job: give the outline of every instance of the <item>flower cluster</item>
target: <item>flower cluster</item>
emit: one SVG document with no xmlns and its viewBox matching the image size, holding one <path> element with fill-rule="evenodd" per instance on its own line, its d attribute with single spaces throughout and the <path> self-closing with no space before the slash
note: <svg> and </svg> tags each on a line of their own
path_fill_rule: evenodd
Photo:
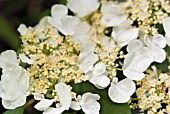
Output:
<svg viewBox="0 0 170 114">
<path fill-rule="evenodd" d="M 170 113 L 170 103 L 169 105 L 170 96 L 169 92 L 170 86 L 170 75 L 168 74 L 159 73 L 156 68 L 157 67 L 153 66 L 153 70 L 148 70 L 147 73 L 146 77 L 142 80 L 137 82 L 137 85 L 140 86 L 136 91 L 136 95 L 138 100 L 137 104 L 133 104 L 132 107 L 136 107 L 136 106 L 140 108 L 142 112 L 148 110 L 148 114 L 153 114 L 158 113 L 156 114 Z"/>
<path fill-rule="evenodd" d="M 59 4 L 52 6 L 51 11 L 51 16 L 46 16 L 34 27 L 27 27 L 23 24 L 19 25 L 18 32 L 20 33 L 22 42 L 21 49 L 19 53 L 10 50 L 1 53 L 0 58 L 0 66 L 3 70 L 0 83 L 0 96 L 2 99 L 3 106 L 8 109 L 14 109 L 23 105 L 26 103 L 26 97 L 33 95 L 35 100 L 40 101 L 33 107 L 45 114 L 60 114 L 67 110 L 72 109 L 77 111 L 82 109 L 85 114 L 99 114 L 100 112 L 101 104 L 99 104 L 100 96 L 96 93 L 87 92 L 82 95 L 76 93 L 70 83 L 78 84 L 87 81 L 91 83 L 96 89 L 108 89 L 108 95 L 111 101 L 118 103 L 127 103 L 136 90 L 137 97 L 143 100 L 139 100 L 139 107 L 143 110 L 151 110 L 154 112 L 161 108 L 162 103 L 168 103 L 168 96 L 165 94 L 166 90 L 169 86 L 167 81 L 169 79 L 167 74 L 153 74 L 151 71 L 145 72 L 153 62 L 162 63 L 166 58 L 166 52 L 164 49 L 166 45 L 170 45 L 170 17 L 168 17 L 169 11 L 169 3 L 163 0 L 157 1 L 152 0 L 146 1 L 135 0 L 126 2 L 121 4 L 111 1 L 85 0 L 67 0 L 66 6 Z M 165 32 L 165 36 L 158 32 L 156 26 L 158 24 L 162 24 Z M 153 106 L 153 102 L 145 102 L 147 100 L 153 101 L 153 99 L 160 100 L 154 102 L 157 105 Z M 117 72 L 120 72 L 124 75 L 121 81 Z M 155 87 L 150 83 L 157 79 L 159 83 L 155 82 Z M 140 87 L 136 89 L 136 85 L 135 80 Z M 147 5 L 144 9 L 143 5 Z M 140 9 L 136 8 L 140 5 Z"/>
</svg>

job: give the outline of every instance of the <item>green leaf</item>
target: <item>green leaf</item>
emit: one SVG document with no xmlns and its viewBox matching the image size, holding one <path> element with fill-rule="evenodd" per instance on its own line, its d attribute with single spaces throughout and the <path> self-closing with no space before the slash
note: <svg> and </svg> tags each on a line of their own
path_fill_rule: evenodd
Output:
<svg viewBox="0 0 170 114">
<path fill-rule="evenodd" d="M 79 84 L 70 83 L 70 85 L 73 87 L 73 91 L 76 92 L 76 93 L 81 95 L 87 92 L 91 92 L 95 94 L 99 94 L 100 95 L 100 99 L 99 102 L 101 106 L 100 114 L 131 114 L 131 111 L 127 103 L 120 104 L 114 103 L 112 102 L 108 96 L 108 88 L 104 89 L 105 90 L 100 90 L 96 88 L 91 84 L 88 82 L 83 82 Z M 70 114 L 72 114 L 71 112 Z"/>
<path fill-rule="evenodd" d="M 20 44 L 20 40 L 18 34 L 17 33 L 12 26 L 6 19 L 1 16 L 0 19 L 1 30 L 0 31 L 0 37 L 3 38 L 4 41 L 7 42 L 10 47 L 14 49 L 18 49 L 17 48 Z"/>
<path fill-rule="evenodd" d="M 24 111 L 25 107 L 23 106 L 21 107 L 19 107 L 13 110 L 8 110 L 2 114 L 24 114 Z"/>
</svg>

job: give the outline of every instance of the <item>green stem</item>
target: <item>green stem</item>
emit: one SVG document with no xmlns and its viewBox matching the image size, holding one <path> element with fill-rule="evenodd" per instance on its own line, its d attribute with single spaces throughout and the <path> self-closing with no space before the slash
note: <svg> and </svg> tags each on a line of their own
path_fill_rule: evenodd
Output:
<svg viewBox="0 0 170 114">
<path fill-rule="evenodd" d="M 27 107 L 36 101 L 33 99 L 31 99 L 31 100 L 27 102 L 24 106 L 25 109 Z"/>
</svg>

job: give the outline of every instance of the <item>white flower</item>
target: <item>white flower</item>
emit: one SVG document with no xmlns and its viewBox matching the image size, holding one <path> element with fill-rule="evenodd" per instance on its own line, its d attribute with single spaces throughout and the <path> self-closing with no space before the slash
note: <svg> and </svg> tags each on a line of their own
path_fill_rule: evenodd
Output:
<svg viewBox="0 0 170 114">
<path fill-rule="evenodd" d="M 62 18 L 61 18 L 60 22 L 56 25 L 59 31 L 65 35 L 71 35 L 75 34 L 75 30 L 78 25 L 79 25 L 80 21 L 80 19 L 76 17 L 72 16 L 66 16 Z"/>
<path fill-rule="evenodd" d="M 127 78 L 122 80 L 118 82 L 118 80 L 115 76 L 115 78 L 113 78 L 111 85 L 110 89 L 109 87 L 109 91 L 108 93 L 110 98 L 113 102 L 120 103 L 125 103 L 129 101 L 130 100 L 130 96 L 133 95 L 134 91 L 135 93 L 136 87 L 135 83 L 131 80 Z"/>
<path fill-rule="evenodd" d="M 43 100 L 44 99 L 44 95 L 36 92 L 35 94 L 34 92 L 34 99 L 37 100 Z"/>
<path fill-rule="evenodd" d="M 98 58 L 98 57 L 95 53 L 94 55 L 95 48 L 93 44 L 94 43 L 88 42 L 87 42 L 83 44 L 81 50 L 80 51 L 78 65 L 81 70 L 85 72 L 83 73 L 87 73 L 89 71 L 93 70 L 93 65 L 97 62 Z"/>
<path fill-rule="evenodd" d="M 7 71 L 3 73 L 1 77 L 0 86 L 0 97 L 2 98 L 2 102 L 3 106 L 7 109 L 14 109 L 23 105 L 26 103 L 26 98 L 28 90 L 29 84 L 29 76 L 25 73 L 19 75 L 14 72 L 8 71 Z"/>
<path fill-rule="evenodd" d="M 122 47 L 126 45 L 132 40 L 136 39 L 138 36 L 138 29 L 136 28 L 131 28 L 131 23 L 133 22 L 129 20 L 125 20 L 127 21 L 124 21 L 119 25 L 113 29 L 112 36 L 113 38 L 116 42 L 119 47 Z"/>
<path fill-rule="evenodd" d="M 86 16 L 96 10 L 97 10 L 100 4 L 99 4 L 98 0 L 67 0 L 67 6 L 70 10 L 78 15 L 78 17 L 82 17 Z"/>
<path fill-rule="evenodd" d="M 50 107 L 48 107 L 52 105 L 54 101 L 53 99 L 51 100 L 45 99 L 41 100 L 38 104 L 35 105 L 35 108 L 41 111 L 44 111 L 43 114 L 60 114 L 65 110 L 69 110 L 71 103 L 72 96 L 71 95 L 70 89 L 65 83 L 61 82 L 55 85 L 55 89 L 60 101 L 60 103 L 56 104 L 56 108 Z"/>
<path fill-rule="evenodd" d="M 129 43 L 127 47 L 127 52 L 130 53 L 135 53 L 141 49 L 141 48 L 144 47 L 143 43 L 139 40 L 135 39 L 137 40 L 133 40 L 130 42 Z"/>
<path fill-rule="evenodd" d="M 109 50 L 110 49 L 114 47 L 115 46 L 115 42 L 113 38 L 112 40 L 110 37 L 105 36 L 104 38 L 103 36 L 102 43 L 104 44 L 105 48 Z"/>
<path fill-rule="evenodd" d="M 101 22 L 101 25 L 108 27 L 117 26 L 121 23 L 126 20 L 128 15 L 125 15 L 122 10 L 120 6 L 114 4 L 108 5 L 104 5 L 106 4 L 102 5 L 101 10 L 101 11 L 103 15 L 100 24 Z"/>
<path fill-rule="evenodd" d="M 88 72 L 86 75 L 86 76 L 91 83 L 95 85 L 98 89 L 103 89 L 107 87 L 110 83 L 110 79 L 107 77 L 107 73 L 105 65 L 103 62 L 101 62 L 97 63 L 94 67 L 93 70 Z"/>
<path fill-rule="evenodd" d="M 96 94 L 88 93 L 86 93 L 81 96 L 79 95 L 77 99 L 77 103 L 76 101 L 72 101 L 71 106 L 72 109 L 76 110 L 80 110 L 82 107 L 82 111 L 83 110 L 85 114 L 99 114 L 100 106 L 100 104 L 95 100 L 99 100 L 100 98 L 100 96 Z"/>
<path fill-rule="evenodd" d="M 19 58 L 20 58 L 22 62 L 30 64 L 34 64 L 33 63 L 35 59 L 35 55 L 30 55 L 30 58 L 29 58 L 24 54 L 19 54 Z"/>
<path fill-rule="evenodd" d="M 154 34 L 153 37 L 146 35 L 144 37 L 144 42 L 147 46 L 148 47 L 149 47 L 151 51 L 154 56 L 154 61 L 160 63 L 162 63 L 166 58 L 166 53 L 163 48 L 166 46 L 166 41 L 164 37 L 162 36 L 164 35 L 158 34 Z"/>
<path fill-rule="evenodd" d="M 166 42 L 169 47 L 170 45 L 170 17 L 168 17 L 164 19 L 163 22 L 163 26 L 165 33 Z"/>
<path fill-rule="evenodd" d="M 50 99 L 42 99 L 41 101 L 34 106 L 34 108 L 40 111 L 43 111 L 50 107 L 53 103 L 55 101 L 53 99 L 49 100 Z"/>
<path fill-rule="evenodd" d="M 0 68 L 4 69 L 1 71 L 3 72 L 10 71 L 14 72 L 18 75 L 20 75 L 22 70 L 22 69 L 19 65 L 19 61 L 17 60 L 17 56 L 15 51 L 11 50 L 7 50 L 7 51 L 1 53 L 0 58 Z"/>
<path fill-rule="evenodd" d="M 25 35 L 26 34 L 28 30 L 25 24 L 20 24 L 17 30 L 20 34 L 21 35 Z"/>
<path fill-rule="evenodd" d="M 73 35 L 75 31 L 75 29 L 78 25 L 80 23 L 80 19 L 78 17 L 70 16 L 67 15 L 68 11 L 67 7 L 63 5 L 54 5 L 51 10 L 51 13 L 52 17 L 48 17 L 48 22 L 59 30 L 62 34 L 67 35 Z"/>
<path fill-rule="evenodd" d="M 73 41 L 79 42 L 83 44 L 86 40 L 88 37 L 89 39 L 89 35 L 90 25 L 86 24 L 88 23 L 82 22 L 81 23 L 80 22 L 78 26 L 77 24 L 77 27 L 75 29 L 75 33 L 74 34 L 70 36 Z"/>
<path fill-rule="evenodd" d="M 150 49 L 146 47 L 144 47 L 140 48 L 136 53 L 131 53 L 127 54 L 124 61 L 123 70 L 123 74 L 130 79 L 135 80 L 140 80 L 144 78 L 145 76 L 145 74 L 143 73 L 150 65 L 154 60 L 154 57 L 151 50 Z"/>
</svg>

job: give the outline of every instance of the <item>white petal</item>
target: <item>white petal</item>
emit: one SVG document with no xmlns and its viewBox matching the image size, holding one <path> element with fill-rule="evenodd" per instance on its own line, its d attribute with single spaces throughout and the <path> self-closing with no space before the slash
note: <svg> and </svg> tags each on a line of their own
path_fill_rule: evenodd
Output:
<svg viewBox="0 0 170 114">
<path fill-rule="evenodd" d="M 53 17 L 58 20 L 59 19 L 67 15 L 68 11 L 67 7 L 66 6 L 57 4 L 58 5 L 53 5 L 51 9 L 51 13 L 52 17 Z"/>
<path fill-rule="evenodd" d="M 103 89 L 107 87 L 110 83 L 110 79 L 105 75 L 99 75 L 101 76 L 93 77 L 89 80 L 89 81 L 95 85 L 98 89 Z"/>
<path fill-rule="evenodd" d="M 153 43 L 157 46 L 161 48 L 164 48 L 166 45 L 166 40 L 163 35 L 159 34 L 154 34 L 153 39 Z"/>
<path fill-rule="evenodd" d="M 114 32 L 113 31 L 112 36 L 120 47 L 122 47 L 126 45 L 132 40 L 137 38 L 138 36 L 138 29 L 136 28 L 130 28 L 132 29 L 121 30 L 116 33 Z"/>
<path fill-rule="evenodd" d="M 154 60 L 154 57 L 151 52 L 149 48 L 144 47 L 142 48 L 134 55 L 133 59 L 129 57 L 126 58 L 128 59 L 132 59 L 131 62 L 127 68 L 128 69 L 132 69 L 134 71 L 138 71 L 142 72 L 146 70 Z M 125 63 L 126 61 L 124 63 L 126 67 L 126 65 L 128 63 Z"/>
<path fill-rule="evenodd" d="M 83 73 L 86 73 L 92 70 L 93 70 L 93 65 L 97 62 L 98 58 L 98 56 L 96 54 L 92 53 L 90 54 L 89 54 L 81 59 L 79 62 L 79 68 L 83 71 L 85 72 Z"/>
<path fill-rule="evenodd" d="M 72 101 L 71 104 L 70 108 L 72 108 L 74 110 L 80 110 L 81 108 L 78 102 Z"/>
<path fill-rule="evenodd" d="M 141 71 L 136 72 L 138 71 L 133 71 L 133 69 L 125 69 L 124 71 L 123 69 L 123 74 L 128 78 L 132 80 L 142 80 L 145 76 L 145 75 L 142 71 L 140 72 Z"/>
<path fill-rule="evenodd" d="M 22 62 L 30 64 L 33 64 L 34 61 L 30 59 L 24 54 L 19 54 L 19 58 L 20 58 Z"/>
<path fill-rule="evenodd" d="M 106 72 L 106 67 L 104 63 L 102 62 L 97 63 L 94 67 L 93 74 L 96 76 L 98 76 Z"/>
<path fill-rule="evenodd" d="M 17 56 L 15 51 L 11 50 L 6 50 L 8 51 L 5 51 L 1 53 L 1 57 L 5 58 L 5 59 L 14 64 L 15 64 L 19 61 L 17 61 Z"/>
<path fill-rule="evenodd" d="M 42 18 L 36 27 L 36 31 L 37 30 L 47 27 L 48 24 L 49 26 L 48 20 L 48 16 L 46 16 Z"/>
<path fill-rule="evenodd" d="M 44 114 L 61 114 L 64 110 L 64 108 L 62 107 L 58 108 L 54 108 L 50 107 L 46 109 L 43 113 Z"/>
<path fill-rule="evenodd" d="M 64 83 L 61 82 L 55 85 L 55 89 L 59 98 L 60 102 L 60 103 L 64 109 L 65 108 L 67 110 L 68 110 L 71 104 L 71 99 L 72 99 L 70 90 L 68 86 Z"/>
<path fill-rule="evenodd" d="M 136 88 L 135 83 L 131 80 L 127 78 L 123 80 L 122 80 L 116 84 L 112 83 L 110 88 L 109 89 L 109 93 L 108 93 L 110 98 L 113 102 L 120 103 L 125 103 L 129 101 L 130 100 L 130 96 L 135 92 Z"/>
<path fill-rule="evenodd" d="M 81 60 L 83 57 L 88 55 L 89 54 L 94 52 L 95 50 L 95 48 L 92 42 L 86 42 L 82 45 L 79 56 L 79 60 Z"/>
<path fill-rule="evenodd" d="M 127 16 L 128 15 L 124 15 L 120 7 L 116 5 L 112 4 L 113 5 L 102 5 L 101 9 L 103 16 L 100 23 L 101 23 L 101 25 L 109 27 L 113 26 L 117 26 L 122 22 L 125 20 L 126 20 Z"/>
<path fill-rule="evenodd" d="M 170 17 L 168 17 L 163 20 L 163 25 L 165 33 L 166 33 L 170 32 Z"/>
<path fill-rule="evenodd" d="M 152 48 L 151 46 L 152 53 L 154 56 L 154 61 L 160 63 L 162 63 L 166 58 L 166 53 L 164 49 L 154 46 Z"/>
<path fill-rule="evenodd" d="M 111 48 L 114 46 L 115 46 L 115 41 L 114 40 L 109 38 L 110 37 L 104 37 L 102 40 L 102 42 L 106 48 L 110 49 Z"/>
<path fill-rule="evenodd" d="M 89 92 L 85 93 L 84 93 L 79 101 L 80 103 L 81 104 L 85 102 L 92 102 L 100 99 L 100 96 L 97 94 L 93 94 Z"/>
<path fill-rule="evenodd" d="M 26 94 L 28 90 L 29 86 L 29 77 L 27 73 L 22 73 L 19 78 L 18 81 L 19 79 L 18 84 L 22 90 L 24 94 L 25 93 Z"/>
<path fill-rule="evenodd" d="M 58 30 L 63 34 L 66 35 L 73 35 L 75 33 L 75 29 L 78 25 L 80 23 L 80 19 L 76 17 L 72 16 L 66 16 L 62 18 L 61 18 L 59 23 L 57 25 Z"/>
<path fill-rule="evenodd" d="M 96 101 L 92 101 L 94 102 L 88 102 L 81 105 L 82 109 L 85 114 L 99 114 L 100 106 L 100 104 Z"/>
<path fill-rule="evenodd" d="M 21 35 L 25 35 L 27 32 L 28 31 L 26 26 L 24 25 L 26 24 L 20 24 L 17 30 Z"/>
<path fill-rule="evenodd" d="M 83 17 L 89 14 L 98 9 L 99 5 L 99 4 L 98 0 L 67 0 L 67 5 L 70 10 L 75 13 L 80 17 Z"/>
<path fill-rule="evenodd" d="M 127 49 L 127 50 L 129 53 L 133 53 L 136 52 L 143 47 L 143 43 L 139 40 L 133 40 L 128 44 Z"/>
<path fill-rule="evenodd" d="M 44 99 L 44 95 L 39 93 L 34 93 L 34 99 L 37 100 L 43 100 Z"/>
<path fill-rule="evenodd" d="M 10 101 L 2 99 L 2 105 L 5 107 L 3 108 L 10 109 L 14 109 L 18 107 L 23 106 L 26 102 L 26 96 L 21 96 L 19 97 L 15 100 L 14 101 Z"/>
<path fill-rule="evenodd" d="M 18 81 L 20 81 L 15 78 L 17 78 L 15 74 L 16 73 L 10 72 L 6 72 L 2 74 L 1 79 L 2 84 L 1 82 L 1 84 L 4 90 L 2 94 L 2 99 L 12 101 L 16 100 L 19 96 L 23 94 L 23 92 L 19 85 L 18 86 Z"/>
<path fill-rule="evenodd" d="M 169 34 L 165 34 L 165 37 L 167 45 L 170 46 L 170 32 Z"/>
<path fill-rule="evenodd" d="M 54 102 L 53 98 L 52 100 L 46 99 L 44 99 L 42 100 L 34 106 L 34 108 L 40 111 L 43 111 L 50 107 L 53 103 Z"/>
<path fill-rule="evenodd" d="M 88 37 L 89 39 L 89 35 L 90 25 L 84 22 L 81 22 L 75 29 L 75 34 L 70 36 L 73 40 L 74 41 L 79 42 L 83 44 L 86 40 Z"/>
</svg>

